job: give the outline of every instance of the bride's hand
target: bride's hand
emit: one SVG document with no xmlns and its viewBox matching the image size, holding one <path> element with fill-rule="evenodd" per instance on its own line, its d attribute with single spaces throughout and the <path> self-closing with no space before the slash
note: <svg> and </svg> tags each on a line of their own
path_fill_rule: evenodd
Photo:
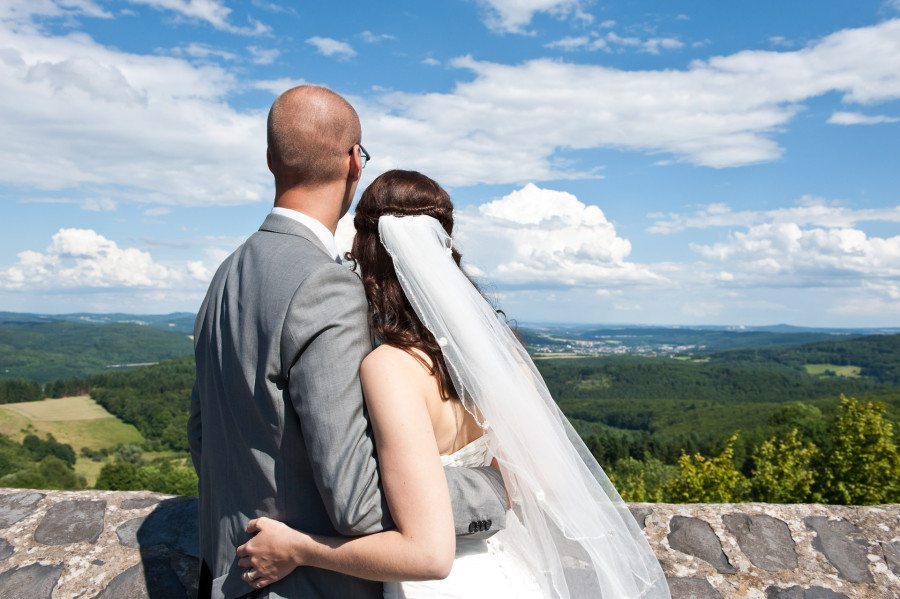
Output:
<svg viewBox="0 0 900 599">
<path fill-rule="evenodd" d="M 241 579 L 254 588 L 259 589 L 278 581 L 285 577 L 302 564 L 302 544 L 307 535 L 291 528 L 281 522 L 264 517 L 249 521 L 246 532 L 255 535 L 248 542 L 238 547 L 239 566 L 245 569 Z"/>
</svg>

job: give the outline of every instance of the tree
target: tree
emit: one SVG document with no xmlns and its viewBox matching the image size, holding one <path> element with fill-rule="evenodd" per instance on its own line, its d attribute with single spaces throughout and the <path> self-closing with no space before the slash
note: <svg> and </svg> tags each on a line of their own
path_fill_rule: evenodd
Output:
<svg viewBox="0 0 900 599">
<path fill-rule="evenodd" d="M 665 484 L 677 476 L 677 467 L 670 465 L 651 455 L 645 453 L 644 460 L 639 460 L 629 456 L 618 461 L 615 466 L 608 474 L 615 487 L 623 498 L 627 501 L 644 502 L 658 502 L 663 501 L 663 489 Z"/>
<path fill-rule="evenodd" d="M 749 484 L 745 476 L 734 465 L 734 446 L 740 433 L 736 432 L 729 437 L 723 450 L 717 457 L 707 458 L 700 454 L 689 455 L 683 452 L 678 463 L 679 472 L 677 476 L 663 487 L 663 494 L 666 501 L 681 502 L 701 502 L 705 503 L 718 502 L 735 502 L 744 500 L 748 493 Z"/>
<path fill-rule="evenodd" d="M 777 503 L 797 503 L 807 501 L 810 496 L 815 477 L 812 467 L 812 462 L 819 452 L 813 443 L 803 440 L 796 428 L 783 436 L 774 435 L 756 448 L 753 454 L 754 469 L 751 484 L 753 500 Z"/>
<path fill-rule="evenodd" d="M 900 457 L 893 436 L 893 424 L 884 418 L 885 404 L 870 401 L 865 403 L 841 395 L 838 415 L 831 428 L 831 449 L 826 459 L 825 475 L 822 486 L 822 494 L 830 503 L 847 504 L 873 504 L 897 502 L 900 498 Z"/>
<path fill-rule="evenodd" d="M 39 462 L 16 472 L 0 478 L 0 486 L 24 488 L 51 489 L 80 489 L 84 487 L 85 481 L 74 472 L 66 463 L 55 456 L 49 455 Z"/>
<path fill-rule="evenodd" d="M 826 422 L 821 410 L 816 406 L 801 402 L 791 402 L 776 410 L 768 419 L 769 425 L 775 428 L 776 432 L 784 434 L 796 428 L 800 436 L 820 447 L 826 445 L 827 429 Z"/>
<path fill-rule="evenodd" d="M 132 465 L 137 468 L 143 465 L 143 452 L 140 446 L 132 444 L 120 444 L 115 447 L 113 455 L 116 461 L 127 463 Z"/>
<path fill-rule="evenodd" d="M 29 434 L 25 436 L 22 443 L 23 447 L 31 453 L 37 462 L 49 455 L 53 455 L 67 464 L 70 468 L 74 467 L 76 459 L 76 455 L 71 445 L 58 442 L 51 433 L 47 433 L 46 438 L 42 440 L 34 434 Z"/>
<path fill-rule="evenodd" d="M 143 490 L 142 482 L 139 475 L 138 468 L 132 463 L 121 461 L 116 461 L 105 464 L 102 468 L 95 484 L 95 489 L 112 490 Z"/>
<path fill-rule="evenodd" d="M 614 469 L 608 473 L 611 481 L 619 493 L 625 501 L 636 502 L 643 502 L 648 501 L 647 494 L 646 483 L 644 475 L 644 466 L 642 462 L 632 457 L 626 457 L 617 462 Z"/>
<path fill-rule="evenodd" d="M 24 379 L 8 379 L 6 380 L 0 380 L 0 404 L 36 401 L 42 399 L 42 394 L 41 385 L 32 381 Z"/>
</svg>

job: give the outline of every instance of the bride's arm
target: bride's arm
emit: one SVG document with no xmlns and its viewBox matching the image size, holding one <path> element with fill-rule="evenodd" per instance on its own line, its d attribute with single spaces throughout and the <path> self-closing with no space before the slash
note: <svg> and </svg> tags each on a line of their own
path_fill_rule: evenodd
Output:
<svg viewBox="0 0 900 599">
<path fill-rule="evenodd" d="M 448 488 L 432 426 L 425 403 L 426 373 L 420 364 L 406 352 L 389 346 L 381 346 L 366 357 L 361 366 L 360 373 L 370 420 L 374 431 L 378 462 L 385 494 L 397 529 L 357 538 L 315 536 L 296 531 L 272 519 L 252 520 L 249 532 L 259 531 L 252 540 L 238 548 L 241 566 L 251 568 L 252 586 L 259 588 L 283 578 L 297 566 L 312 566 L 372 580 L 389 581 L 444 578 L 448 575 L 455 555 L 455 532 Z"/>
</svg>

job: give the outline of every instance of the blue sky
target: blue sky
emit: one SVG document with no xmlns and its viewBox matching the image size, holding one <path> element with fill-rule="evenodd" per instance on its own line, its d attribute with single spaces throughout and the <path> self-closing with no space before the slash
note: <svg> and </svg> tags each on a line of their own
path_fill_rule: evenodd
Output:
<svg viewBox="0 0 900 599">
<path fill-rule="evenodd" d="M 47 312 L 95 311 L 158 312 L 197 310 L 211 272 L 260 223 L 271 206 L 272 188 L 265 165 L 264 118 L 275 94 L 301 81 L 326 85 L 347 96 L 362 115 L 364 145 L 372 155 L 363 184 L 390 167 L 422 170 L 449 188 L 458 209 L 457 241 L 469 269 L 509 315 L 523 321 L 620 323 L 851 326 L 899 326 L 900 318 L 900 1 L 797 3 L 619 2 L 564 0 L 461 0 L 333 3 L 208 0 L 6 0 L 0 8 L 0 155 L 0 310 Z M 345 221 L 338 238 L 345 245 L 353 232 Z"/>
</svg>

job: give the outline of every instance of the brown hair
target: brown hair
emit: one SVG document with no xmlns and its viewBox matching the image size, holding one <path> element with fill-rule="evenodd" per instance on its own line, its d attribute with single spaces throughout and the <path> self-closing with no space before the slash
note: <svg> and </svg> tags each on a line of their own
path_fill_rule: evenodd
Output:
<svg viewBox="0 0 900 599">
<path fill-rule="evenodd" d="M 416 171 L 391 170 L 377 177 L 364 191 L 356 208 L 354 223 L 356 233 L 352 249 L 346 256 L 360 266 L 364 288 L 369 302 L 369 322 L 374 333 L 386 343 L 405 350 L 429 368 L 432 375 L 436 377 L 442 397 L 458 397 L 439 345 L 415 313 L 400 284 L 391 258 L 381 243 L 378 232 L 378 218 L 383 215 L 428 215 L 438 220 L 449 236 L 453 233 L 453 205 L 448 194 L 435 181 Z M 430 367 L 412 348 L 421 349 L 431 360 Z M 460 264 L 461 256 L 454 247 L 451 254 L 456 263 Z"/>
</svg>

